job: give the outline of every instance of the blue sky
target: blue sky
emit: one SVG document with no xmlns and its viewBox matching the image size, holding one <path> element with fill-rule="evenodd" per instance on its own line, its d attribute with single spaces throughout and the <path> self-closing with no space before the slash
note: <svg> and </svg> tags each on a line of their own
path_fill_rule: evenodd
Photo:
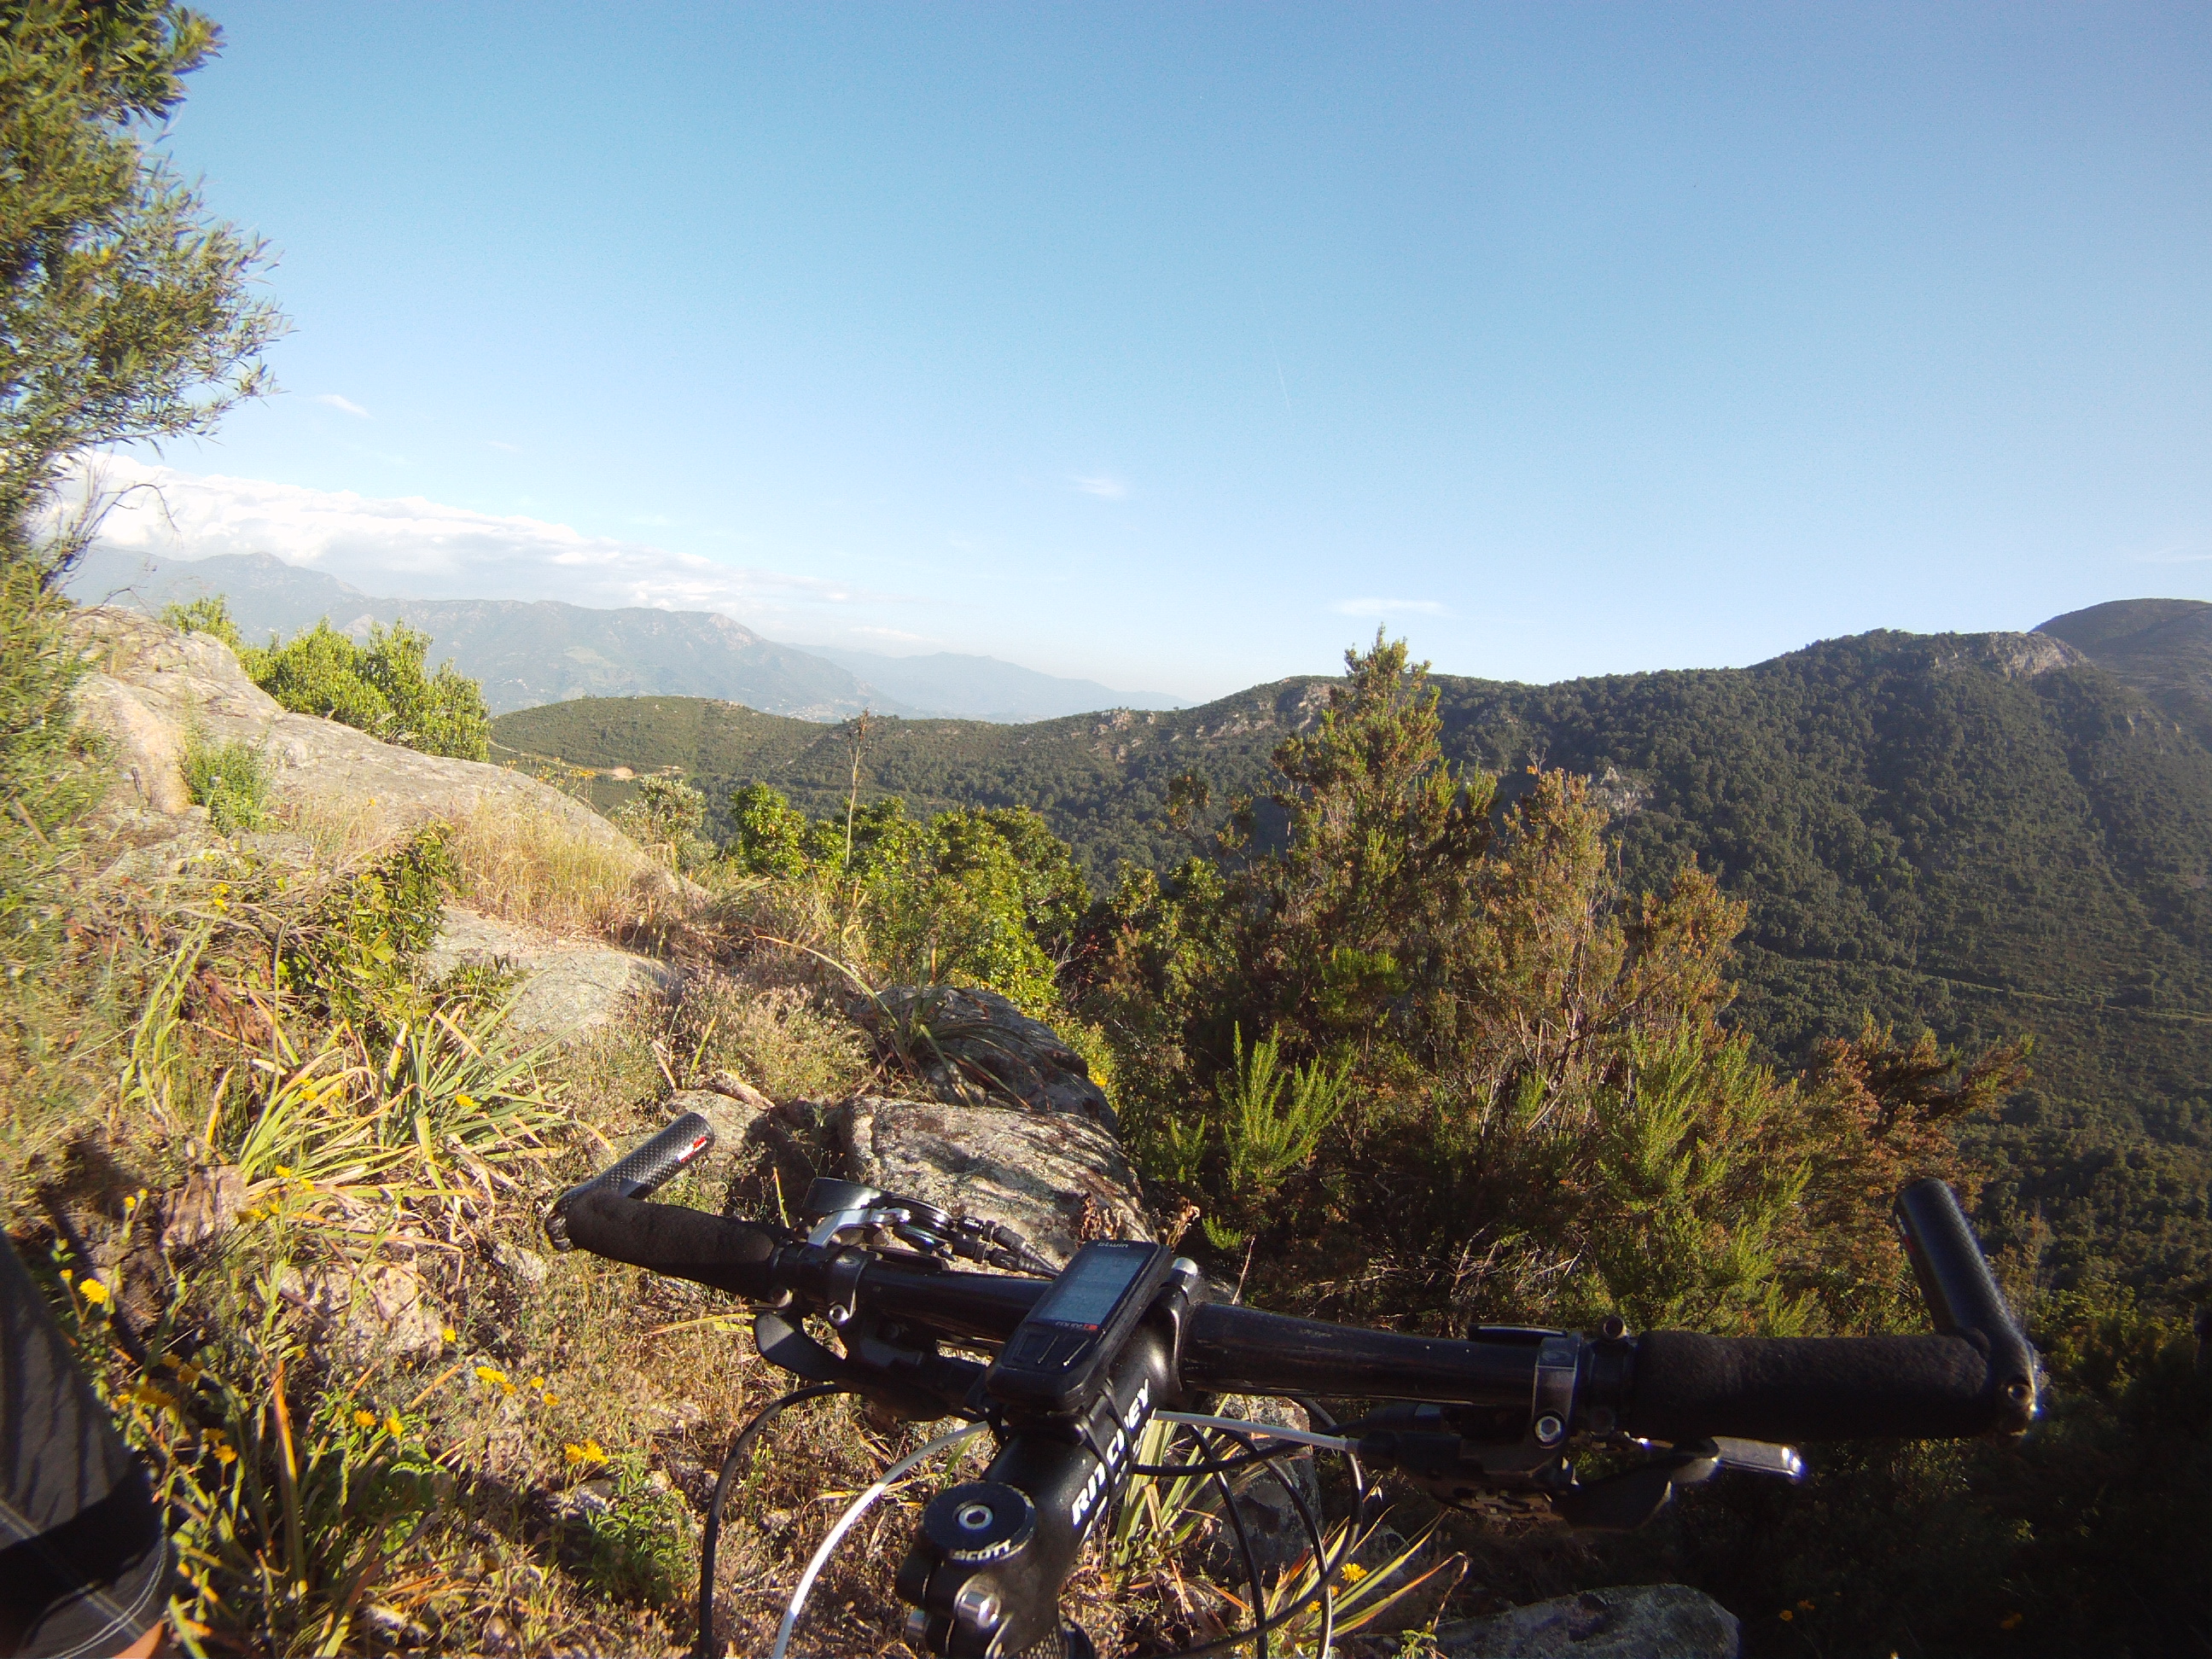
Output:
<svg viewBox="0 0 2212 1659">
<path fill-rule="evenodd" d="M 2212 16 L 2204 7 L 660 7 L 214 3 L 228 47 L 196 81 L 168 145 L 216 206 L 281 251 L 271 287 L 297 325 L 271 360 L 286 394 L 163 456 L 167 544 L 188 553 L 261 546 L 379 591 L 711 605 L 776 638 L 900 651 L 952 648 L 1193 698 L 1334 663 L 1382 622 L 1445 671 L 1515 678 L 1742 662 L 1864 628 L 2016 629 L 2109 598 L 2212 595 Z"/>
</svg>

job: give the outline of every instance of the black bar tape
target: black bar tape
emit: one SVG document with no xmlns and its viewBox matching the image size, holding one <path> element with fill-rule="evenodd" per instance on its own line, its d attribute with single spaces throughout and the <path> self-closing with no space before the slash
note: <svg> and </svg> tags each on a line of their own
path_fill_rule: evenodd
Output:
<svg viewBox="0 0 2212 1659">
<path fill-rule="evenodd" d="M 1638 1338 L 1631 1401 L 1621 1415 L 1623 1427 L 1638 1437 L 1677 1443 L 1719 1436 L 1784 1442 L 1854 1437 L 1974 1437 L 2008 1426 L 2011 1415 L 1981 1343 L 1968 1336 L 1936 1334 L 1806 1339 L 1719 1338 L 1679 1331 L 1651 1331 Z"/>
<path fill-rule="evenodd" d="M 678 1206 L 646 1203 L 594 1185 L 576 1191 L 566 1202 L 565 1217 L 569 1242 L 593 1254 L 671 1276 L 683 1278 L 753 1300 L 771 1300 L 776 1293 L 771 1262 L 783 1236 L 769 1229 Z"/>
</svg>

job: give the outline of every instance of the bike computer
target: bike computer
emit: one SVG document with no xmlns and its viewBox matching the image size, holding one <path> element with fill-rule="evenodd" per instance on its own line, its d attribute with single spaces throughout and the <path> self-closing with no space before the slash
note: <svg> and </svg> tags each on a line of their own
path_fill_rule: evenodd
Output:
<svg viewBox="0 0 2212 1659">
<path fill-rule="evenodd" d="M 1011 1407 L 1057 1416 L 1082 1412 L 1094 1398 L 1118 1355 L 1172 1271 L 1172 1258 L 1167 1248 L 1147 1243 L 1096 1241 L 1083 1245 L 1004 1345 L 983 1380 L 987 1393 Z"/>
</svg>

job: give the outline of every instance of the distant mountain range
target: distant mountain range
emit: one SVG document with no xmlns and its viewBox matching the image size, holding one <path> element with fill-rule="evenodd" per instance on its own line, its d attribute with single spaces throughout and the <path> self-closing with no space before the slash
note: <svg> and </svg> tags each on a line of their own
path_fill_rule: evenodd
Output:
<svg viewBox="0 0 2212 1659">
<path fill-rule="evenodd" d="M 72 576 L 68 592 L 82 603 L 118 603 L 155 613 L 167 605 L 220 592 L 247 638 L 297 632 L 323 620 L 358 638 L 372 625 L 403 621 L 433 637 L 433 661 L 450 656 L 459 671 L 479 680 L 494 714 L 576 698 L 672 695 L 720 699 L 805 721 L 837 721 L 867 709 L 887 714 L 951 716 L 991 722 L 1035 720 L 1107 706 L 1173 707 L 1168 697 L 1121 693 L 1094 682 L 1049 676 L 987 657 L 939 653 L 903 659 L 862 652 L 809 650 L 768 641 L 720 613 L 635 608 L 599 611 L 554 601 L 406 599 L 371 596 L 332 576 L 263 555 L 228 555 L 187 562 L 94 547 Z"/>
<path fill-rule="evenodd" d="M 1777 1060 L 1802 1064 L 1821 1036 L 1855 1033 L 1863 1015 L 1969 1044 L 2029 1030 L 2037 1037 L 2034 1085 L 1974 1136 L 1995 1172 L 1980 1212 L 1999 1242 L 2046 1249 L 2043 1269 L 2063 1284 L 2102 1273 L 2170 1296 L 2212 1269 L 2212 754 L 2189 699 L 2212 697 L 2204 641 L 2212 605 L 2147 599 L 2058 617 L 2034 633 L 1923 635 L 1886 631 L 1823 642 L 1748 668 L 1602 676 L 1540 687 L 1436 676 L 1448 753 L 1502 775 L 1509 794 L 1538 761 L 1584 774 L 1614 815 L 1613 835 L 1631 889 L 1659 885 L 1690 855 L 1751 908 L 1738 958 L 1743 991 L 1731 1015 Z M 971 805 L 1030 805 L 1075 846 L 1098 887 L 1121 860 L 1165 869 L 1191 849 L 1162 823 L 1169 782 L 1184 771 L 1207 777 L 1216 802 L 1265 787 L 1273 748 L 1316 718 L 1331 682 L 1289 679 L 1176 713 L 1110 712 L 1015 726 L 891 719 L 871 730 L 861 754 L 864 797 L 900 794 L 919 812 Z M 606 775 L 678 768 L 705 789 L 719 817 L 735 785 L 764 781 L 817 817 L 842 811 L 853 760 L 848 733 L 693 698 L 582 700 L 504 716 L 494 725 L 498 753 L 599 769 L 589 787 L 605 807 L 635 787 Z"/>
</svg>

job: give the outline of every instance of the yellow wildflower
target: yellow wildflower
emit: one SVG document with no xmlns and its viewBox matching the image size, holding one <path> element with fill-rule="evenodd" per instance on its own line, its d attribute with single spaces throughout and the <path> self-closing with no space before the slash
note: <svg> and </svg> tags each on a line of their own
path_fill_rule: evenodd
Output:
<svg viewBox="0 0 2212 1659">
<path fill-rule="evenodd" d="M 1795 1615 L 1792 1610 L 1787 1609 L 1783 1609 L 1778 1615 L 1780 1620 L 1786 1623 L 1793 1621 Z"/>
<path fill-rule="evenodd" d="M 143 1381 L 133 1386 L 131 1395 L 139 1402 L 158 1409 L 173 1408 L 177 1403 L 175 1396 L 151 1381 Z"/>
<path fill-rule="evenodd" d="M 1343 1569 L 1343 1577 L 1347 1583 L 1358 1583 L 1369 1575 L 1369 1570 L 1356 1562 L 1346 1562 Z"/>
<path fill-rule="evenodd" d="M 1801 1599 L 1796 1605 L 1797 1609 L 1803 1612 L 1811 1613 L 1817 1610 L 1816 1603 L 1812 1599 Z"/>
<path fill-rule="evenodd" d="M 547 1384 L 543 1376 L 532 1377 L 526 1386 L 533 1391 L 543 1391 Z"/>
<path fill-rule="evenodd" d="M 455 1328 L 450 1325 L 441 1326 L 441 1334 L 443 1341 L 447 1344 L 452 1344 L 457 1341 L 458 1334 Z"/>
<path fill-rule="evenodd" d="M 517 1392 L 516 1386 L 510 1381 L 501 1379 L 499 1386 L 503 1397 L 513 1397 Z"/>
<path fill-rule="evenodd" d="M 392 1437 L 396 1439 L 403 1437 L 404 1431 L 404 1425 L 397 1413 L 393 1413 L 386 1416 L 383 1425 L 386 1432 Z"/>
<path fill-rule="evenodd" d="M 547 1407 L 550 1407 L 557 1403 L 559 1397 L 556 1393 L 549 1390 L 541 1395 L 541 1403 Z"/>
<path fill-rule="evenodd" d="M 465 1110 L 473 1111 L 478 1109 L 478 1102 L 465 1091 L 457 1092 L 455 1098 L 455 1104 Z"/>
<path fill-rule="evenodd" d="M 105 1306 L 112 1301 L 112 1294 L 105 1285 L 98 1279 L 87 1277 L 78 1287 L 79 1292 L 87 1302 L 97 1306 Z"/>
<path fill-rule="evenodd" d="M 290 1179 L 295 1176 L 295 1172 L 292 1167 L 279 1163 L 275 1167 L 275 1173 L 279 1178 Z"/>
<path fill-rule="evenodd" d="M 368 1410 L 358 1408 L 353 1413 L 353 1419 L 357 1426 L 365 1429 L 372 1429 L 376 1426 L 378 1420 L 374 1414 Z"/>
<path fill-rule="evenodd" d="M 485 1383 L 494 1386 L 506 1384 L 508 1380 L 501 1370 L 489 1365 L 478 1365 L 474 1368 L 474 1375 Z"/>
<path fill-rule="evenodd" d="M 604 1464 L 607 1460 L 607 1454 L 595 1439 L 587 1439 L 582 1443 L 566 1443 L 563 1449 L 565 1460 L 571 1467 Z"/>
<path fill-rule="evenodd" d="M 234 1448 L 227 1443 L 217 1443 L 212 1449 L 213 1454 L 220 1463 L 227 1466 L 236 1460 L 238 1455 Z"/>
</svg>

